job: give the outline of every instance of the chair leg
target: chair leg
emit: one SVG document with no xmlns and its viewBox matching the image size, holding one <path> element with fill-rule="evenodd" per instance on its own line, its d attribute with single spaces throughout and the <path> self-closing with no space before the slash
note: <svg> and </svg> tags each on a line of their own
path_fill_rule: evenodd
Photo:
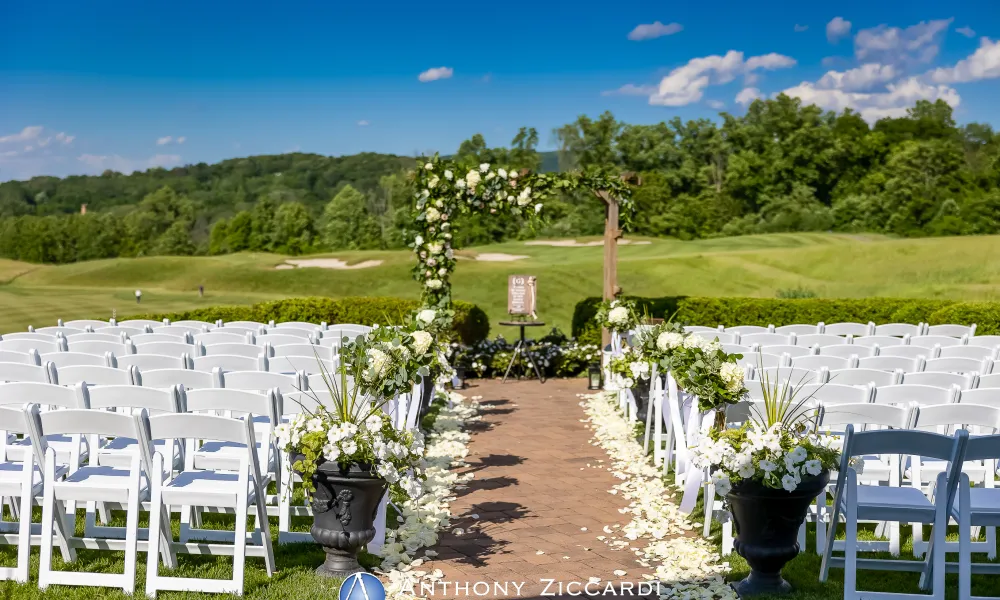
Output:
<svg viewBox="0 0 1000 600">
<path fill-rule="evenodd" d="M 157 594 L 157 584 L 159 561 L 159 556 L 162 552 L 165 556 L 172 553 L 170 546 L 172 542 L 172 534 L 169 530 L 169 518 L 165 529 L 162 525 L 161 521 L 163 514 L 161 502 L 161 484 L 157 481 L 151 481 L 151 492 L 149 526 L 149 539 L 147 549 L 147 558 L 145 593 L 150 598 L 155 598 Z M 165 541 L 163 538 L 164 531 L 168 536 Z"/>
<path fill-rule="evenodd" d="M 276 569 L 275 557 L 271 537 L 269 520 L 266 516 L 265 507 L 261 486 L 257 486 L 259 491 L 256 497 L 257 514 L 264 517 L 258 521 L 259 533 L 259 537 L 263 544 L 265 555 L 265 563 L 268 576 L 272 576 Z M 388 497 L 388 491 L 385 496 Z M 384 516 L 382 521 L 384 525 Z"/>
<path fill-rule="evenodd" d="M 245 562 L 247 534 L 247 522 L 248 514 L 246 498 L 241 500 L 238 499 L 239 505 L 236 510 L 235 537 L 234 542 L 233 561 L 233 582 L 237 588 L 236 595 L 243 595 Z"/>
<path fill-rule="evenodd" d="M 807 524 L 809 520 L 808 514 L 800 526 L 797 537 L 797 542 L 799 546 L 799 553 L 801 554 L 806 552 L 807 540 Z"/>
<path fill-rule="evenodd" d="M 28 466 L 29 471 L 27 479 L 27 485 L 22 484 L 22 493 L 20 499 L 20 514 L 24 517 L 19 520 L 18 539 L 18 557 L 14 580 L 19 583 L 27 583 L 29 576 L 29 567 L 31 550 L 30 543 L 31 517 L 32 513 L 31 504 L 32 500 L 31 489 L 31 478 L 33 474 L 33 461 Z M 13 497 L 10 504 L 15 505 Z"/>
<path fill-rule="evenodd" d="M 970 492 L 967 486 L 963 488 L 959 490 L 959 504 L 960 510 L 958 526 L 959 530 L 959 564 L 958 575 L 959 581 L 958 590 L 959 600 L 971 600 L 971 535 L 969 517 Z"/>
<path fill-rule="evenodd" d="M 136 468 L 133 489 L 130 490 L 127 508 L 125 543 L 124 570 L 124 580 L 125 584 L 122 588 L 124 593 L 130 595 L 134 594 L 137 555 L 138 525 L 140 507 L 139 498 L 139 477 L 138 468 Z M 151 528 L 149 537 L 153 538 L 156 534 Z M 151 551 L 150 555 L 157 556 L 157 551 Z"/>
<path fill-rule="evenodd" d="M 900 530 L 900 524 L 897 522 L 890 522 L 888 526 L 888 531 L 890 554 L 894 557 L 898 557 L 900 554 L 900 543 L 901 539 Z"/>
<path fill-rule="evenodd" d="M 852 600 L 858 597 L 856 580 L 857 574 L 857 511 L 856 500 L 852 494 L 848 498 L 846 514 L 845 562 L 844 571 L 844 600 Z M 827 545 L 831 544 L 833 536 L 831 535 Z"/>
<path fill-rule="evenodd" d="M 53 527 L 54 519 L 62 515 L 54 514 L 56 507 L 52 482 L 54 478 L 54 457 L 50 451 L 45 457 L 44 492 L 43 490 L 42 512 L 41 541 L 38 589 L 45 590 L 48 586 L 50 577 L 53 542 Z"/>
<path fill-rule="evenodd" d="M 996 527 L 990 526 L 985 528 L 985 534 L 987 546 L 987 557 L 991 560 L 996 560 L 997 556 Z"/>
<path fill-rule="evenodd" d="M 709 537 L 711 532 L 711 527 L 715 505 L 715 487 L 713 483 L 708 483 L 703 487 L 704 499 L 704 512 L 703 537 Z"/>
</svg>

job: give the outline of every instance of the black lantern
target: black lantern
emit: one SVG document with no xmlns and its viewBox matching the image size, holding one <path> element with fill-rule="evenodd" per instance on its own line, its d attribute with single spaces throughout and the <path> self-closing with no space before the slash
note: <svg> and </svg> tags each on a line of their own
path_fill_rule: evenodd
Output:
<svg viewBox="0 0 1000 600">
<path fill-rule="evenodd" d="M 588 390 L 600 390 L 603 386 L 603 373 L 599 363 L 592 363 L 588 369 Z"/>
<path fill-rule="evenodd" d="M 465 388 L 465 366 L 457 366 L 454 368 L 455 374 L 452 381 L 452 387 L 457 390 Z"/>
</svg>

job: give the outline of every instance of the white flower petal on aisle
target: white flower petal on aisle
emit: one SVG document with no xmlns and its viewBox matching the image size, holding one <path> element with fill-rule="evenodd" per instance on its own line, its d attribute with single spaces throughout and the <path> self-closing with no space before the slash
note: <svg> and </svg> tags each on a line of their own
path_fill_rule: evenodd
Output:
<svg viewBox="0 0 1000 600">
<path fill-rule="evenodd" d="M 632 549 L 640 564 L 654 569 L 654 579 L 660 582 L 660 598 L 736 599 L 735 593 L 722 577 L 728 570 L 728 564 L 720 560 L 719 551 L 703 538 L 684 535 L 695 527 L 673 500 L 674 492 L 663 482 L 661 470 L 653 465 L 634 435 L 634 427 L 618 412 L 616 394 L 600 393 L 582 396 L 588 423 L 594 434 L 593 443 L 606 451 L 611 459 L 610 473 L 620 481 L 609 492 L 630 501 L 622 513 L 631 515 L 631 520 L 622 527 L 615 526 L 603 528 L 610 536 L 598 536 L 599 540 L 614 548 L 625 549 L 631 542 L 639 540 L 646 542 L 646 547 Z"/>
<path fill-rule="evenodd" d="M 473 473 L 460 474 L 454 469 L 465 465 L 470 437 L 466 424 L 480 419 L 478 396 L 467 402 L 461 394 L 450 392 L 451 406 L 444 407 L 437 416 L 426 441 L 424 473 L 427 479 L 423 483 L 424 493 L 417 499 L 409 499 L 400 506 L 402 521 L 397 529 L 387 531 L 386 541 L 381 550 L 383 561 L 377 573 L 388 579 L 386 590 L 388 600 L 412 600 L 419 597 L 409 593 L 420 589 L 420 581 L 438 581 L 444 576 L 440 569 L 429 571 L 417 569 L 423 564 L 423 558 L 414 558 L 418 550 L 434 545 L 438 539 L 438 532 L 449 525 L 451 514 L 449 507 L 455 497 L 454 492 L 457 486 L 463 485 L 473 478 Z M 427 549 L 423 554 L 430 559 L 437 553 Z"/>
</svg>

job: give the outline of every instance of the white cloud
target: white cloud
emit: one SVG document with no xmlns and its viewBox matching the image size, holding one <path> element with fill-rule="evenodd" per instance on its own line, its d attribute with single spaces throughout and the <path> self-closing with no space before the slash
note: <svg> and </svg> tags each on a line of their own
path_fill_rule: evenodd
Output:
<svg viewBox="0 0 1000 600">
<path fill-rule="evenodd" d="M 904 117 L 907 109 L 911 107 L 919 100 L 935 101 L 941 99 L 953 107 L 959 106 L 960 97 L 954 89 L 944 85 L 929 85 L 914 76 L 885 86 L 887 91 L 873 93 L 851 92 L 840 89 L 823 89 L 810 82 L 804 82 L 797 86 L 784 90 L 787 95 L 801 98 L 805 104 L 815 104 L 825 109 L 839 112 L 849 108 L 857 110 L 866 121 L 873 122 L 886 117 Z"/>
<path fill-rule="evenodd" d="M 163 136 L 165 137 L 161 137 L 156 140 L 156 145 L 160 146 L 165 145 L 166 145 L 172 142 L 173 140 L 172 136 Z"/>
<path fill-rule="evenodd" d="M 0 157 L 14 157 L 18 155 L 19 154 L 18 152 L 14 150 L 9 150 L 11 151 L 7 151 L 0 153 Z"/>
<path fill-rule="evenodd" d="M 735 100 L 738 103 L 745 106 L 749 104 L 754 100 L 762 97 L 759 89 L 750 87 L 752 88 L 745 88 L 738 93 Z"/>
<path fill-rule="evenodd" d="M 971 38 L 975 37 L 976 33 L 974 30 L 967 26 L 964 27 L 958 28 L 957 27 L 956 32 L 966 37 Z"/>
<path fill-rule="evenodd" d="M 808 30 L 810 26 L 806 25 L 795 24 L 794 29 L 795 32 L 804 32 Z"/>
<path fill-rule="evenodd" d="M 438 80 L 451 78 L 453 74 L 453 68 L 449 67 L 438 67 L 429 69 L 419 74 L 418 79 L 421 82 L 429 82 Z"/>
<path fill-rule="evenodd" d="M 649 103 L 653 105 L 674 106 L 682 106 L 701 100 L 705 88 L 711 84 L 722 84 L 731 81 L 738 75 L 746 75 L 757 69 L 765 69 L 769 70 L 789 67 L 796 64 L 794 59 L 774 53 L 751 57 L 745 61 L 742 52 L 731 50 L 724 56 L 715 55 L 692 59 L 685 65 L 675 69 L 662 79 L 655 93 L 650 95 Z"/>
<path fill-rule="evenodd" d="M 43 129 L 43 126 L 26 126 L 18 133 L 0 136 L 0 143 L 4 143 L 25 142 L 33 140 L 39 137 Z"/>
<path fill-rule="evenodd" d="M 658 20 L 651 24 L 641 24 L 635 27 L 627 36 L 629 40 L 636 41 L 640 41 L 658 38 L 675 34 L 683 30 L 683 26 L 678 23 L 670 23 L 665 25 Z"/>
<path fill-rule="evenodd" d="M 832 68 L 842 64 L 846 64 L 848 62 L 845 58 L 837 56 L 827 56 L 829 57 L 824 57 L 821 61 L 822 66 L 829 68 Z"/>
<path fill-rule="evenodd" d="M 165 154 L 158 154 L 146 159 L 132 159 L 123 157 L 119 155 L 100 155 L 82 154 L 76 159 L 95 172 L 102 172 L 106 170 L 110 170 L 128 174 L 136 171 L 159 167 L 165 168 L 179 165 L 182 159 L 179 155 Z"/>
<path fill-rule="evenodd" d="M 928 73 L 929 79 L 935 83 L 944 84 L 969 82 L 979 80 L 996 78 L 1000 77 L 1000 40 L 994 42 L 984 36 L 981 41 L 978 49 L 970 56 L 956 63 L 954 67 L 941 68 L 935 69 Z"/>
<path fill-rule="evenodd" d="M 365 120 L 359 120 L 357 123 L 358 126 L 367 126 L 370 124 L 369 121 Z"/>
<path fill-rule="evenodd" d="M 941 39 L 954 19 L 924 21 L 903 29 L 883 25 L 859 31 L 854 39 L 855 56 L 859 61 L 909 65 L 930 62 L 938 55 Z"/>
<path fill-rule="evenodd" d="M 55 140 L 59 141 L 65 145 L 69 145 L 74 141 L 76 136 L 68 135 L 64 132 L 60 132 L 55 135 Z"/>
<path fill-rule="evenodd" d="M 835 43 L 842 38 L 850 35 L 852 23 L 839 16 L 837 16 L 830 21 L 826 26 L 826 34 L 827 38 L 830 43 Z"/>
<path fill-rule="evenodd" d="M 186 141 L 186 137 L 185 136 L 181 136 L 175 139 L 177 144 L 182 144 Z"/>
<path fill-rule="evenodd" d="M 637 85 L 629 83 L 615 90 L 610 90 L 602 92 L 602 96 L 625 95 L 648 96 L 657 92 L 657 86 L 649 85 Z"/>
<path fill-rule="evenodd" d="M 816 84 L 818 88 L 833 89 L 839 89 L 847 91 L 864 91 L 891 81 L 901 74 L 891 65 L 883 65 L 875 63 L 869 63 L 843 72 L 833 71 L 827 72 Z"/>
<path fill-rule="evenodd" d="M 707 103 L 710 108 L 717 110 L 721 110 L 726 106 L 724 102 L 717 100 L 709 100 Z"/>
</svg>

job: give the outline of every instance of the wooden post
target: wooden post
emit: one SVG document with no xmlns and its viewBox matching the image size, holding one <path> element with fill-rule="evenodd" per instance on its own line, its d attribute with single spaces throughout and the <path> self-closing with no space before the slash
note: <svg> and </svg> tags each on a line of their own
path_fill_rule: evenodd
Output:
<svg viewBox="0 0 1000 600">
<path fill-rule="evenodd" d="M 622 232 L 619 228 L 619 206 L 617 198 L 612 197 L 606 190 L 599 190 L 594 193 L 606 203 L 606 220 L 604 236 L 603 296 L 605 301 L 615 298 L 621 290 L 617 283 L 617 240 L 622 237 Z M 609 330 L 602 329 L 602 349 L 611 343 L 611 335 Z"/>
</svg>

